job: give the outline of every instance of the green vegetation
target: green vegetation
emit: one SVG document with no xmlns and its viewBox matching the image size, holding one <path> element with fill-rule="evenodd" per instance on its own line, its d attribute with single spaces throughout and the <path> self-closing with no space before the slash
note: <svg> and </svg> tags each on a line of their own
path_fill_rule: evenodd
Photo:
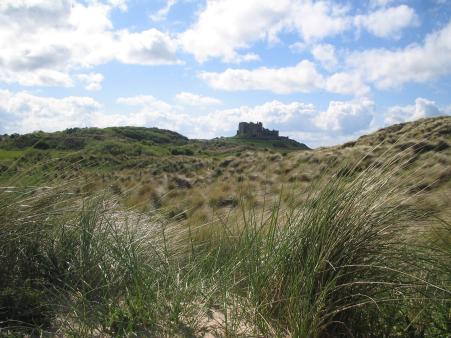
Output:
<svg viewBox="0 0 451 338">
<path fill-rule="evenodd" d="M 96 336 L 203 337 L 207 335 L 235 337 L 446 337 L 450 332 L 451 273 L 450 144 L 450 117 L 424 120 L 383 130 L 343 146 L 307 151 L 295 151 L 245 144 L 241 140 L 183 141 L 173 143 L 147 144 L 141 139 L 144 128 L 124 132 L 106 128 L 117 136 L 97 140 L 89 138 L 82 149 L 23 149 L 22 156 L 5 156 L 0 163 L 3 167 L 0 192 L 0 336 L 51 335 L 85 337 Z M 2 140 L 3 149 L 15 150 L 9 137 Z"/>
</svg>

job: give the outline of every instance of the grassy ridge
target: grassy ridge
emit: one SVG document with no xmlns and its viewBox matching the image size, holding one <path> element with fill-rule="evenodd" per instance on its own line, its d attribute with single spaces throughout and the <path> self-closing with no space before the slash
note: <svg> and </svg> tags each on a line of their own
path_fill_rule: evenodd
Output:
<svg viewBox="0 0 451 338">
<path fill-rule="evenodd" d="M 212 140 L 190 140 L 186 137 L 173 131 L 155 128 L 135 127 L 110 127 L 108 128 L 72 128 L 57 132 L 47 133 L 40 131 L 22 135 L 16 134 L 0 136 L 0 150 L 5 151 L 19 151 L 28 149 L 70 151 L 80 151 L 100 154 L 104 152 L 114 155 L 126 152 L 134 156 L 143 154 L 152 155 L 180 155 L 209 154 L 225 152 L 229 153 L 237 150 L 237 148 L 247 149 L 277 148 L 291 150 L 309 149 L 308 147 L 293 140 L 256 140 L 232 137 L 228 138 L 219 138 Z"/>
</svg>

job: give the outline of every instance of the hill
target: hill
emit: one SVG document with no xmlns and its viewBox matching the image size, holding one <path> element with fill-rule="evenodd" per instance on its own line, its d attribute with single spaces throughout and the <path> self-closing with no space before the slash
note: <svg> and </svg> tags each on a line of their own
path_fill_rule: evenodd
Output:
<svg viewBox="0 0 451 338">
<path fill-rule="evenodd" d="M 235 137 L 227 138 L 217 138 L 213 140 L 191 140 L 180 134 L 172 131 L 156 128 L 134 127 L 110 127 L 108 128 L 71 128 L 63 131 L 48 133 L 40 131 L 27 134 L 0 135 L 0 151 L 4 150 L 0 158 L 13 157 L 20 157 L 22 151 L 31 149 L 48 150 L 50 155 L 56 150 L 60 156 L 61 152 L 79 151 L 89 153 L 109 154 L 116 155 L 125 154 L 136 156 L 143 154 L 148 155 L 184 155 L 205 154 L 230 153 L 234 151 L 257 149 L 264 149 L 303 150 L 310 149 L 305 145 L 287 138 L 283 139 L 264 140 L 254 139 L 253 140 Z"/>
<path fill-rule="evenodd" d="M 0 142 L 0 175 L 0 182 L 6 182 L 20 173 L 22 184 L 36 184 L 49 179 L 85 177 L 90 186 L 99 188 L 110 187 L 130 205 L 138 204 L 146 208 L 167 208 L 170 215 L 178 214 L 184 209 L 190 209 L 182 214 L 184 218 L 196 220 L 211 217 L 211 208 L 232 206 L 237 204 L 239 191 L 246 185 L 246 190 L 257 192 L 267 189 L 271 196 L 277 196 L 282 189 L 290 189 L 295 186 L 301 192 L 326 173 L 333 173 L 349 165 L 355 175 L 376 163 L 383 167 L 394 157 L 408 157 L 410 165 L 403 170 L 404 174 L 424 175 L 416 184 L 418 190 L 424 188 L 432 191 L 449 186 L 450 174 L 450 139 L 451 117 L 438 117 L 388 127 L 343 145 L 309 151 L 307 147 L 292 140 L 259 140 L 234 137 L 209 140 L 191 140 L 175 132 L 153 128 L 126 127 L 69 129 L 62 132 L 3 136 Z M 131 187 L 139 187 L 138 191 Z"/>
<path fill-rule="evenodd" d="M 146 145 L 185 144 L 188 142 L 188 138 L 172 131 L 155 128 L 133 127 L 110 127 L 105 129 L 97 128 L 72 128 L 57 132 L 49 133 L 40 131 L 28 134 L 16 134 L 0 136 L 0 148 L 7 150 L 15 150 L 28 148 L 32 148 L 44 150 L 48 149 L 61 150 L 78 150 L 86 148 L 90 146 L 94 143 L 98 144 L 105 142 L 141 142 Z"/>
<path fill-rule="evenodd" d="M 411 122 L 398 124 L 387 127 L 368 135 L 361 136 L 358 140 L 346 143 L 342 147 L 365 146 L 376 146 L 382 143 L 385 145 L 405 143 L 405 145 L 411 143 L 428 142 L 427 147 L 424 143 L 420 145 L 428 148 L 441 147 L 440 143 L 443 142 L 445 143 L 441 146 L 445 146 L 451 135 L 451 125 L 449 116 L 444 116 L 427 119 L 422 119 Z"/>
</svg>

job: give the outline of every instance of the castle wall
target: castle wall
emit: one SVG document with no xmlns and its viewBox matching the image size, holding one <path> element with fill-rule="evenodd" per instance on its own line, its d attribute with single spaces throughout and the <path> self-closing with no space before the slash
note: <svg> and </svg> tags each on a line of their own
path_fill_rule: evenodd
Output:
<svg viewBox="0 0 451 338">
<path fill-rule="evenodd" d="M 256 123 L 250 122 L 249 123 L 245 122 L 240 122 L 238 127 L 237 136 L 245 137 L 250 138 L 271 139 L 275 139 L 279 138 L 279 131 L 275 130 L 269 130 L 263 127 L 261 122 Z"/>
</svg>

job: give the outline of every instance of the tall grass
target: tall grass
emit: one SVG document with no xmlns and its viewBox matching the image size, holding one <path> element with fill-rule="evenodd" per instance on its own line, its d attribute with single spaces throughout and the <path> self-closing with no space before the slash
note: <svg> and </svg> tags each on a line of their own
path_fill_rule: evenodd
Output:
<svg viewBox="0 0 451 338">
<path fill-rule="evenodd" d="M 338 337 L 444 336 L 450 332 L 449 316 L 450 294 L 449 245 L 442 241 L 450 236 L 450 226 L 435 227 L 431 213 L 411 207 L 404 193 L 406 186 L 395 173 L 399 166 L 379 168 L 373 166 L 357 174 L 351 169 L 312 185 L 306 201 L 298 204 L 296 191 L 285 201 L 268 202 L 263 209 L 256 210 L 241 198 L 239 222 L 222 214 L 214 223 L 185 226 L 158 216 L 124 209 L 106 192 L 85 196 L 71 193 L 69 187 L 1 190 L 0 198 L 0 334 L 9 335 L 14 333 L 53 334 L 80 336 L 125 336 L 131 334 L 153 337 L 175 336 L 200 337 L 207 333 L 219 336 Z M 430 229 L 439 229 L 439 236 Z"/>
</svg>

